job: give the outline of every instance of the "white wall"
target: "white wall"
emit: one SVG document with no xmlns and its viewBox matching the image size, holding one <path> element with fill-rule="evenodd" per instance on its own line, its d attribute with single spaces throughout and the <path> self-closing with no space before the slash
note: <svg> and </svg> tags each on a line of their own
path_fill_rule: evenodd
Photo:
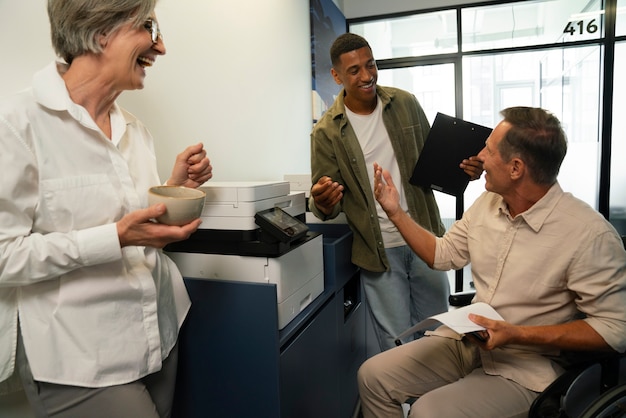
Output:
<svg viewBox="0 0 626 418">
<path fill-rule="evenodd" d="M 0 0 L 0 95 L 4 95 L 29 86 L 31 81 L 32 73 L 41 68 L 54 58 L 54 53 L 51 47 L 45 0 Z"/>
<path fill-rule="evenodd" d="M 159 0 L 157 13 L 167 49 L 167 55 L 158 58 L 154 67 L 149 68 L 144 90 L 122 93 L 120 103 L 140 118 L 150 129 L 155 139 L 161 177 L 167 179 L 174 156 L 187 145 L 200 141 L 204 142 L 214 165 L 214 180 L 282 180 L 284 174 L 304 174 L 310 172 L 309 134 L 311 129 L 311 78 L 309 0 L 252 0 L 218 1 L 196 0 Z M 1 59 L 0 96 L 30 85 L 31 75 L 55 57 L 50 42 L 45 0 L 0 0 L 0 55 Z"/>
</svg>

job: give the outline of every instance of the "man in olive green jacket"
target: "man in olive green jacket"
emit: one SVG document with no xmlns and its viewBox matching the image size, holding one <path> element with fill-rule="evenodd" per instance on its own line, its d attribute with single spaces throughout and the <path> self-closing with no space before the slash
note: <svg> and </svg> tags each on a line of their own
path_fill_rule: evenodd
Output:
<svg viewBox="0 0 626 418">
<path fill-rule="evenodd" d="M 322 220 L 331 219 L 343 211 L 353 232 L 352 262 L 361 268 L 361 276 L 381 351 L 394 346 L 395 337 L 415 323 L 448 309 L 449 284 L 445 273 L 433 271 L 412 252 L 375 200 L 372 192 L 373 164 L 387 162 L 395 172 L 394 178 L 401 179 L 403 208 L 422 226 L 440 236 L 445 232 L 432 190 L 410 185 L 409 180 L 430 128 L 427 118 L 415 97 L 406 91 L 377 85 L 377 70 L 370 46 L 361 36 L 347 33 L 337 38 L 331 48 L 332 74 L 336 82 L 345 86 L 334 103 L 315 126 L 311 135 L 311 164 L 313 185 L 309 205 L 311 211 Z M 483 169 L 475 160 L 465 160 L 460 166 L 473 178 L 478 178 Z"/>
</svg>

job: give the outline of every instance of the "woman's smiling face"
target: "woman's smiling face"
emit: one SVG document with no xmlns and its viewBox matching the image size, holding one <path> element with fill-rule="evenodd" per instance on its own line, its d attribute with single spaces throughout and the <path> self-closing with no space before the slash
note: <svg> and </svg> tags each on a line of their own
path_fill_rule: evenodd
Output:
<svg viewBox="0 0 626 418">
<path fill-rule="evenodd" d="M 145 24 L 135 27 L 131 21 L 123 25 L 116 31 L 106 38 L 103 52 L 103 56 L 106 68 L 110 69 L 115 90 L 127 90 L 142 89 L 144 85 L 144 80 L 146 73 L 145 68 L 152 66 L 159 55 L 164 55 L 166 51 L 162 36 L 158 35 L 155 42 L 152 41 L 152 22 L 157 23 L 156 18 L 153 14 Z"/>
</svg>

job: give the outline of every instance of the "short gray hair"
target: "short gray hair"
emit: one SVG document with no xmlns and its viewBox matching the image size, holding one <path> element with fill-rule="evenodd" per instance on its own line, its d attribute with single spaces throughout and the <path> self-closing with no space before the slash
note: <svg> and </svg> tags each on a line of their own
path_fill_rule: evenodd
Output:
<svg viewBox="0 0 626 418">
<path fill-rule="evenodd" d="M 136 27 L 143 25 L 153 11 L 157 0 L 48 0 L 48 12 L 50 23 L 52 45 L 57 55 L 62 58 L 68 63 L 72 62 L 74 58 L 89 52 L 96 53 L 102 53 L 102 47 L 98 41 L 99 35 L 108 35 L 116 31 L 120 26 L 131 21 Z"/>
</svg>

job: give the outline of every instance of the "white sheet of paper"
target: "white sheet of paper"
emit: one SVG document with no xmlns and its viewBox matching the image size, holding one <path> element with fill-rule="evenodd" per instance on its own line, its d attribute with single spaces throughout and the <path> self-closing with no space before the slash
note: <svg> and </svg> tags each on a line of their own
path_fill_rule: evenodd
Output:
<svg viewBox="0 0 626 418">
<path fill-rule="evenodd" d="M 432 320 L 437 321 L 447 326 L 460 334 L 477 331 L 484 330 L 485 328 L 476 324 L 467 318 L 470 313 L 477 314 L 495 320 L 504 320 L 490 305 L 482 302 L 478 302 L 447 312 L 433 316 L 421 322 Z"/>
<path fill-rule="evenodd" d="M 468 317 L 469 313 L 474 313 L 491 319 L 500 320 L 504 319 L 489 305 L 482 302 L 478 302 L 450 311 L 440 314 L 432 316 L 420 322 L 402 333 L 396 339 L 401 339 L 418 331 L 432 329 L 441 324 L 444 324 L 459 334 L 463 334 L 476 331 L 484 330 L 485 328 L 478 325 L 471 321 Z"/>
</svg>

